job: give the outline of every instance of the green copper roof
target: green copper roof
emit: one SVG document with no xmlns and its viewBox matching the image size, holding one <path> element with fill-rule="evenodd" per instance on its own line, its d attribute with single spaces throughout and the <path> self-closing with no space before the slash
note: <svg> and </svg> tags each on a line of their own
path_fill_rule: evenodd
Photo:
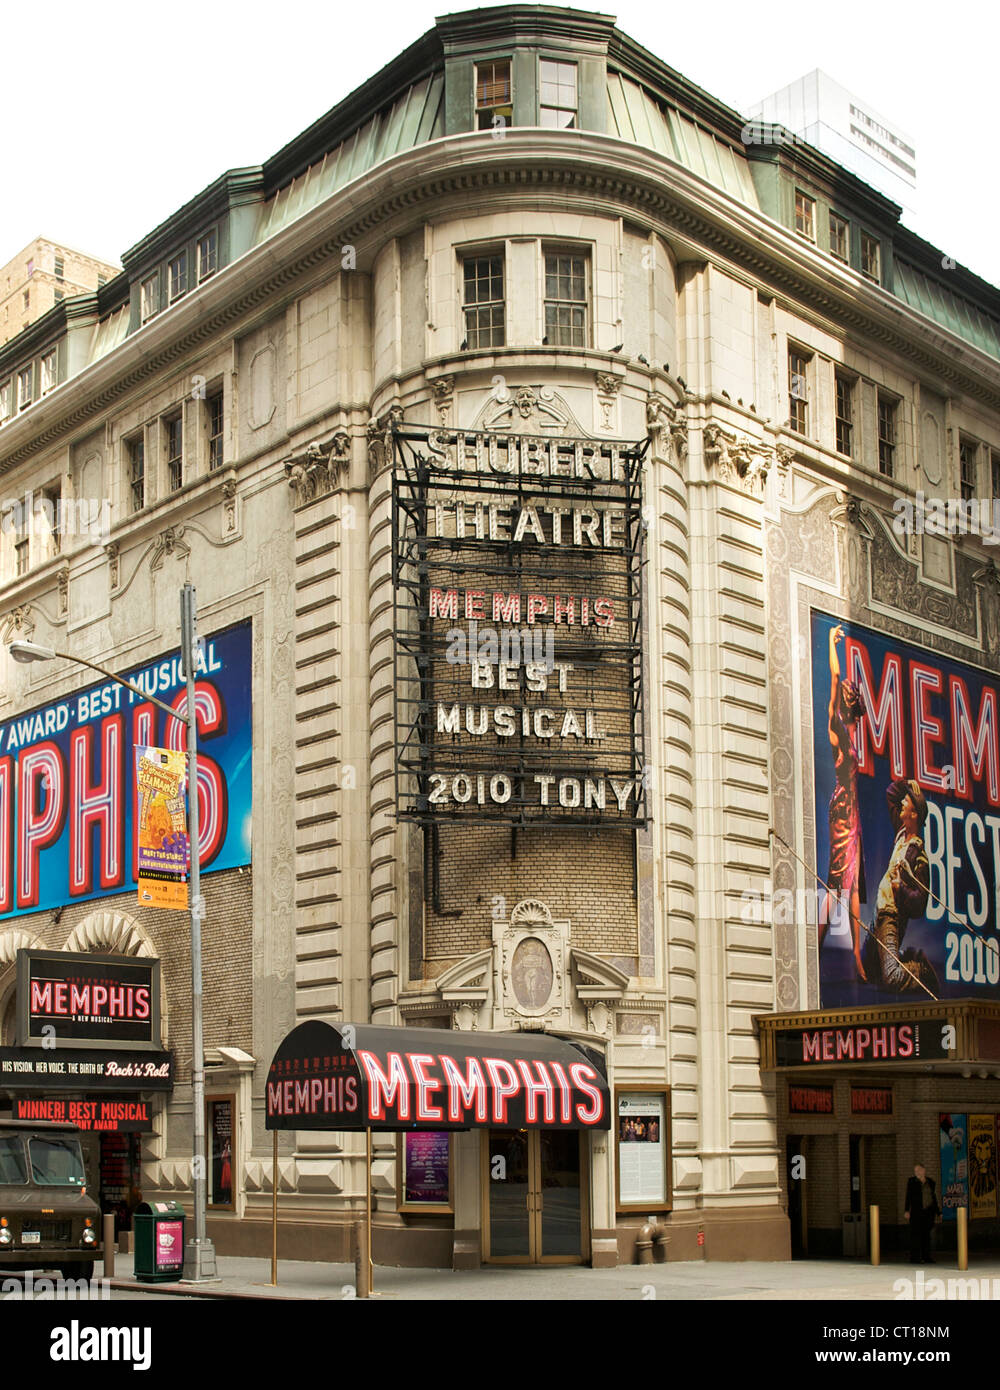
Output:
<svg viewBox="0 0 1000 1390">
<path fill-rule="evenodd" d="M 366 122 L 356 132 L 276 194 L 265 205 L 253 239 L 253 245 L 259 245 L 320 204 L 346 184 L 399 152 L 427 142 L 444 134 L 443 101 L 444 79 L 440 72 L 413 85 L 398 101 Z"/>
<path fill-rule="evenodd" d="M 660 104 L 642 87 L 619 73 L 611 72 L 608 76 L 609 131 L 624 140 L 650 148 L 683 166 L 721 191 L 750 207 L 760 209 L 748 166 L 744 157 L 727 142 L 716 137 L 712 132 L 683 115 L 674 107 Z"/>
<path fill-rule="evenodd" d="M 896 295 L 914 310 L 925 315 L 995 358 L 1000 358 L 1000 322 L 985 314 L 968 300 L 955 294 L 947 287 L 897 257 L 894 262 L 894 287 Z"/>
</svg>

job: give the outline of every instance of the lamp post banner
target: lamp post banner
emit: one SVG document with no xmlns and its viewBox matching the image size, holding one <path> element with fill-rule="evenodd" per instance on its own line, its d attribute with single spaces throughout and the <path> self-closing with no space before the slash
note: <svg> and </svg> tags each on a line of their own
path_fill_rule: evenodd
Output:
<svg viewBox="0 0 1000 1390">
<path fill-rule="evenodd" d="M 185 752 L 187 694 L 177 652 L 120 674 L 178 712 L 175 718 L 110 679 L 0 723 L 0 918 L 58 908 L 73 902 L 138 891 L 140 798 L 136 750 L 160 750 L 175 755 Z M 251 623 L 245 622 L 205 638 L 199 655 L 195 695 L 199 747 L 198 779 L 201 868 L 209 871 L 249 865 L 252 792 Z"/>
<path fill-rule="evenodd" d="M 190 854 L 185 797 L 187 778 L 185 753 L 150 747 L 136 747 L 135 752 L 138 813 L 134 818 L 137 847 L 138 896 L 140 904 L 186 911 L 188 905 L 187 882 Z"/>
</svg>

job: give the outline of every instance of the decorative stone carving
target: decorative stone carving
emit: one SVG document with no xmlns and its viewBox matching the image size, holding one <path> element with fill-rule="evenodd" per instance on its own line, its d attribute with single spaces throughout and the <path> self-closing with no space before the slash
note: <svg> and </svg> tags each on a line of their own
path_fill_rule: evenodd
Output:
<svg viewBox="0 0 1000 1390">
<path fill-rule="evenodd" d="M 403 421 L 403 409 L 398 403 L 377 419 L 370 420 L 366 428 L 370 480 L 374 480 L 377 475 L 392 462 L 392 433 Z"/>
<path fill-rule="evenodd" d="M 783 444 L 777 444 L 774 451 L 775 457 L 777 491 L 779 499 L 783 501 L 790 499 L 789 482 L 790 469 L 795 457 L 795 450 L 788 446 Z"/>
<path fill-rule="evenodd" d="M 117 589 L 120 583 L 120 544 L 117 540 L 106 544 L 104 548 L 108 559 L 109 569 L 109 583 L 112 590 Z"/>
<path fill-rule="evenodd" d="M 224 532 L 230 533 L 236 530 L 236 506 L 237 484 L 235 474 L 225 477 L 222 487 L 225 521 Z"/>
<path fill-rule="evenodd" d="M 497 386 L 490 398 L 482 423 L 482 429 L 500 431 L 513 429 L 523 433 L 548 434 L 566 434 L 570 420 L 569 413 L 561 408 L 554 392 L 542 385 L 509 387 L 504 383 Z"/>
<path fill-rule="evenodd" d="M 59 570 L 57 574 L 57 578 L 59 598 L 59 609 L 60 615 L 65 615 L 68 611 L 68 598 L 69 580 L 70 574 L 68 565 L 64 565 Z"/>
<path fill-rule="evenodd" d="M 438 412 L 442 428 L 448 428 L 454 400 L 454 375 L 446 375 L 433 380 L 430 384 L 435 406 Z"/>
<path fill-rule="evenodd" d="M 646 411 L 647 432 L 653 440 L 654 448 L 664 454 L 671 447 L 678 461 L 683 462 L 687 455 L 687 424 L 685 418 L 675 405 L 658 393 L 652 392 L 647 396 Z"/>
<path fill-rule="evenodd" d="M 172 526 L 167 528 L 158 535 L 154 544 L 154 551 L 150 566 L 151 570 L 155 571 L 161 568 L 166 558 L 175 554 L 182 558 L 190 555 L 190 547 L 182 540 L 186 528 L 182 526 Z"/>
<path fill-rule="evenodd" d="M 285 472 L 294 495 L 294 506 L 300 506 L 312 501 L 330 490 L 333 484 L 334 470 L 332 463 L 333 442 L 310 441 L 303 450 L 286 458 L 284 462 Z"/>
<path fill-rule="evenodd" d="M 156 957 L 157 951 L 151 938 L 142 926 L 132 918 L 120 912 L 112 911 L 98 911 L 88 915 L 77 924 L 68 938 L 63 949 L 68 951 L 89 952 L 103 952 L 129 956 Z"/>
<path fill-rule="evenodd" d="M 14 633 L 30 641 L 35 629 L 35 624 L 31 614 L 30 605 L 24 604 L 16 607 L 7 614 L 3 638 L 4 643 L 8 643 Z"/>
<path fill-rule="evenodd" d="M 615 430 L 617 402 L 622 380 L 613 374 L 604 372 L 595 372 L 595 382 L 597 397 L 597 405 L 600 417 L 596 428 L 604 431 Z"/>
<path fill-rule="evenodd" d="M 773 460 L 774 452 L 772 448 L 752 439 L 742 439 L 714 424 L 707 424 L 703 431 L 703 445 L 706 468 L 718 474 L 721 481 L 740 484 L 745 492 L 762 497 L 767 476 Z"/>
</svg>

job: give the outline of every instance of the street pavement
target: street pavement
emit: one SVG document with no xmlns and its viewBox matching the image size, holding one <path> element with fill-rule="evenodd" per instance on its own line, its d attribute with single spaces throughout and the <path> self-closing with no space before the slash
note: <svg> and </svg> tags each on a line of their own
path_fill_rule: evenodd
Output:
<svg viewBox="0 0 1000 1390">
<path fill-rule="evenodd" d="M 513 1267 L 488 1266 L 472 1271 L 413 1269 L 377 1266 L 374 1275 L 374 1301 L 641 1301 L 895 1300 L 908 1295 L 902 1280 L 915 1281 L 915 1267 L 902 1261 L 874 1267 L 860 1261 L 814 1261 L 784 1262 L 678 1262 L 597 1270 L 579 1266 Z M 220 1256 L 217 1260 L 219 1279 L 212 1284 L 146 1283 L 134 1279 L 131 1255 L 118 1255 L 111 1297 L 161 1296 L 255 1300 L 262 1299 L 343 1301 L 355 1298 L 353 1266 L 279 1260 L 277 1285 L 272 1287 L 270 1260 Z M 1000 1260 L 995 1257 L 971 1258 L 969 1271 L 959 1272 L 952 1258 L 922 1271 L 925 1283 L 933 1278 L 992 1279 L 993 1298 L 1000 1295 Z"/>
</svg>

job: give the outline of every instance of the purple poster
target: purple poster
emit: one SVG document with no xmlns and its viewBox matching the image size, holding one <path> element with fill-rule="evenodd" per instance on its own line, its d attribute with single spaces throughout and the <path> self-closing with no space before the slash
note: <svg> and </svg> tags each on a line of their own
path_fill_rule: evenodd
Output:
<svg viewBox="0 0 1000 1390">
<path fill-rule="evenodd" d="M 450 1136 L 448 1132 L 422 1131 L 404 1133 L 404 1198 L 405 1203 L 448 1205 L 450 1200 Z"/>
<path fill-rule="evenodd" d="M 155 1262 L 157 1271 L 181 1267 L 184 1259 L 183 1240 L 183 1221 L 164 1221 L 160 1220 L 155 1222 L 156 1244 Z"/>
<path fill-rule="evenodd" d="M 816 611 L 812 616 L 812 697 L 817 879 L 794 918 L 818 933 L 821 1007 L 929 1001 L 934 997 L 1000 1000 L 1000 944 L 996 933 L 1000 890 L 1000 745 L 996 675 Z"/>
</svg>

